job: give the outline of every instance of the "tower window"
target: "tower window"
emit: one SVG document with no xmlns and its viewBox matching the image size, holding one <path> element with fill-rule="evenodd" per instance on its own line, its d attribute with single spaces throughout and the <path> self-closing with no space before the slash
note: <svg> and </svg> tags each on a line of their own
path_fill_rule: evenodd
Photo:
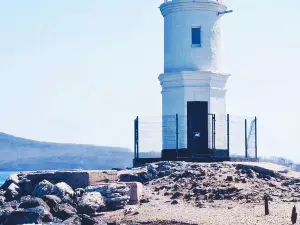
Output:
<svg viewBox="0 0 300 225">
<path fill-rule="evenodd" d="M 201 27 L 192 27 L 192 33 L 191 31 L 192 37 L 192 47 L 201 47 Z"/>
</svg>

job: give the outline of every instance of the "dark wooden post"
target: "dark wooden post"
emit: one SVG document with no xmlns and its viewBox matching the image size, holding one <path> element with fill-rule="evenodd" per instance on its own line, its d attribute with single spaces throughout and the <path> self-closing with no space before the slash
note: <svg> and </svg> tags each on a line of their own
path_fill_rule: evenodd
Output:
<svg viewBox="0 0 300 225">
<path fill-rule="evenodd" d="M 265 215 L 269 215 L 269 196 L 265 194 L 264 196 L 265 208 Z"/>
<path fill-rule="evenodd" d="M 294 206 L 292 212 L 291 221 L 292 219 L 292 224 L 296 224 L 297 220 L 297 215 L 296 206 Z"/>
</svg>

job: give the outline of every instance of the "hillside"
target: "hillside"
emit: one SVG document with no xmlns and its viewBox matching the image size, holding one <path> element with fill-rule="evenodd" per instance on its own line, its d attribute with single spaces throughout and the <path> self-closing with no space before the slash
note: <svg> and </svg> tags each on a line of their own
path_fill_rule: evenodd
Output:
<svg viewBox="0 0 300 225">
<path fill-rule="evenodd" d="M 118 147 L 112 147 L 75 144 L 67 144 L 43 142 L 21 138 L 10 135 L 4 133 L 0 133 L 0 153 L 2 157 L 0 157 L 0 170 L 13 171 L 18 171 L 50 169 L 109 169 L 114 167 L 125 168 L 132 165 L 133 154 L 129 149 Z"/>
</svg>

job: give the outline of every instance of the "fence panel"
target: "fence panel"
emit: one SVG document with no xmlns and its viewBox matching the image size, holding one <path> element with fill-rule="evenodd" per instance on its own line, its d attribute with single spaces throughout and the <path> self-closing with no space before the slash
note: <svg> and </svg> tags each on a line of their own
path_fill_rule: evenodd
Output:
<svg viewBox="0 0 300 225">
<path fill-rule="evenodd" d="M 138 128 L 138 135 L 139 141 L 138 139 L 139 149 L 139 157 L 142 158 L 157 158 L 161 157 L 162 139 L 162 132 L 163 128 L 162 124 L 162 117 L 160 116 L 149 116 L 147 117 L 139 117 Z"/>
<path fill-rule="evenodd" d="M 230 156 L 238 157 L 242 157 L 243 158 L 246 156 L 245 151 L 245 118 L 243 117 L 235 116 L 231 116 L 230 114 L 229 119 L 229 128 L 230 126 L 229 137 L 230 141 L 229 142 Z"/>
<path fill-rule="evenodd" d="M 247 120 L 247 152 L 248 158 L 257 158 L 257 154 L 256 149 L 257 145 L 256 141 L 256 118 L 251 118 Z"/>
<path fill-rule="evenodd" d="M 227 115 L 225 114 L 221 114 L 219 115 L 215 115 L 215 149 L 220 150 L 227 150 Z"/>
<path fill-rule="evenodd" d="M 234 158 L 257 158 L 257 118 L 248 118 L 236 116 L 208 114 L 208 140 L 209 148 L 219 150 L 227 150 L 229 146 L 230 156 Z M 179 149 L 187 149 L 187 116 L 179 115 L 170 115 L 168 116 L 139 117 L 137 124 L 138 129 L 135 130 L 137 134 L 135 137 L 139 154 L 138 157 L 143 158 L 157 158 L 161 157 L 161 149 L 170 149 L 174 150 Z"/>
</svg>

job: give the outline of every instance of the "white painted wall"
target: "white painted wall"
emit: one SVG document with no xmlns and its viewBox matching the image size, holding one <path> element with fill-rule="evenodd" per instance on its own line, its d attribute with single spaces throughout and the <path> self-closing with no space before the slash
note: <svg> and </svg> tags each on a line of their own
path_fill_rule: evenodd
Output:
<svg viewBox="0 0 300 225">
<path fill-rule="evenodd" d="M 179 124 L 180 128 L 179 141 L 179 148 L 185 148 L 187 141 L 186 128 L 187 101 L 208 101 L 209 113 L 213 113 L 219 115 L 226 115 L 226 91 L 225 86 L 230 74 L 224 74 L 219 71 L 221 51 L 220 42 L 221 44 L 220 23 L 222 17 L 216 13 L 227 10 L 225 6 L 212 0 L 174 0 L 169 2 L 163 3 L 160 7 L 161 12 L 164 17 L 164 73 L 159 76 L 162 88 L 162 110 L 163 118 L 169 118 L 179 113 Z M 175 149 L 176 145 L 176 128 L 171 120 L 166 119 L 163 128 L 163 149 Z M 191 28 L 194 26 L 201 26 L 201 47 L 192 47 L 192 43 Z M 209 146 L 211 146 L 211 121 L 209 121 Z M 222 120 L 217 120 L 216 127 L 222 128 L 222 124 L 217 124 Z M 170 138 L 170 134 L 173 134 L 174 139 Z M 220 130 L 220 132 L 226 132 L 226 130 Z M 225 148 L 227 146 L 215 146 Z"/>
</svg>

